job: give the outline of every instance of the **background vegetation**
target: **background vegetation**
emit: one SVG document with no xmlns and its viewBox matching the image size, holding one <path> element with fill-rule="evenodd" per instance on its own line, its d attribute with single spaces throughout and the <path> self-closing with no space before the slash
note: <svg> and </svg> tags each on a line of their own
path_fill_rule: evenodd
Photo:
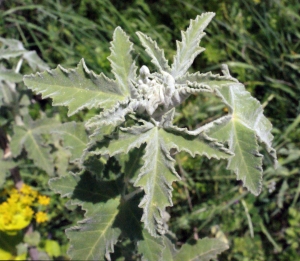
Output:
<svg viewBox="0 0 300 261">
<path fill-rule="evenodd" d="M 299 200 L 300 188 L 300 127 L 300 3 L 296 0 L 201 1 L 197 0 L 131 0 L 127 1 L 107 0 L 66 0 L 62 1 L 44 0 L 17 0 L 13 1 L 0 1 L 0 36 L 4 38 L 13 38 L 22 41 L 26 49 L 35 50 L 50 67 L 54 68 L 58 63 L 68 68 L 74 67 L 83 56 L 89 68 L 98 73 L 102 71 L 109 75 L 109 64 L 106 59 L 109 54 L 109 44 L 114 28 L 119 25 L 131 36 L 131 40 L 136 44 L 137 61 L 141 64 L 145 63 L 149 64 L 146 56 L 141 50 L 135 32 L 141 31 L 156 39 L 161 47 L 166 50 L 166 58 L 172 58 L 175 48 L 175 39 L 180 36 L 180 30 L 184 29 L 192 18 L 205 11 L 216 11 L 216 17 L 208 27 L 206 36 L 201 44 L 207 50 L 195 60 L 194 68 L 203 72 L 212 71 L 219 74 L 221 63 L 227 63 L 233 75 L 246 85 L 247 90 L 265 106 L 265 114 L 274 125 L 274 146 L 278 152 L 279 166 L 275 171 L 269 159 L 265 157 L 264 187 L 260 197 L 255 197 L 244 190 L 233 174 L 227 171 L 225 162 L 210 161 L 200 157 L 192 159 L 183 153 L 178 155 L 178 171 L 186 183 L 174 183 L 174 206 L 171 210 L 170 228 L 182 242 L 206 236 L 215 236 L 229 241 L 231 248 L 221 256 L 219 260 L 297 260 L 300 254 L 299 238 L 300 234 L 300 204 Z M 64 229 L 80 218 L 80 210 L 70 213 L 63 207 L 64 201 L 50 192 L 47 184 L 48 176 L 39 169 L 35 168 L 31 161 L 26 161 L 21 165 L 20 170 L 24 181 L 50 197 L 52 204 L 50 222 L 40 228 L 42 237 L 53 239 L 63 246 L 68 243 L 64 235 Z M 217 100 L 205 95 L 189 98 L 176 115 L 177 124 L 192 128 L 225 113 L 227 109 L 219 106 Z M 64 121 L 68 121 L 65 107 L 51 108 L 51 100 L 43 101 L 37 96 L 33 96 L 29 108 L 29 113 L 34 119 L 39 118 L 42 111 L 49 116 L 58 115 Z M 9 114 L 1 114 L 0 128 L 7 133 L 14 132 L 9 127 Z M 83 119 L 93 112 L 86 112 L 75 117 Z M 30 68 L 24 67 L 20 73 L 31 73 Z M 61 255 L 64 256 L 65 247 L 61 248 Z"/>
</svg>

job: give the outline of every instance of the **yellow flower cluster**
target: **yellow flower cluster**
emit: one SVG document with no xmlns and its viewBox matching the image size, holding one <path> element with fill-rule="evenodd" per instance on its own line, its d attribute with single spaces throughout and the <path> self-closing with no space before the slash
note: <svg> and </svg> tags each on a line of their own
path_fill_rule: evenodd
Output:
<svg viewBox="0 0 300 261">
<path fill-rule="evenodd" d="M 6 201 L 0 204 L 0 230 L 9 233 L 13 234 L 17 231 L 22 229 L 29 225 L 34 215 L 33 206 L 40 205 L 47 206 L 50 202 L 50 198 L 46 196 L 40 195 L 37 191 L 33 190 L 29 185 L 23 184 L 19 191 L 14 188 L 8 191 L 7 192 L 8 197 Z M 37 223 L 41 223 L 48 220 L 47 214 L 44 212 L 38 211 L 35 216 Z"/>
</svg>

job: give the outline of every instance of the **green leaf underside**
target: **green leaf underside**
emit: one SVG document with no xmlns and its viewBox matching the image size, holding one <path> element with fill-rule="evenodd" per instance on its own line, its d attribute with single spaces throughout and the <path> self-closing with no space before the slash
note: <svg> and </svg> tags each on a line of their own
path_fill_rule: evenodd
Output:
<svg viewBox="0 0 300 261">
<path fill-rule="evenodd" d="M 224 251 L 228 249 L 228 245 L 217 239 L 213 239 L 205 238 L 197 241 L 196 245 L 192 245 L 184 244 L 175 256 L 174 261 L 208 261 L 217 257 L 217 255 Z"/>
<path fill-rule="evenodd" d="M 78 223 L 78 225 L 67 230 L 67 235 L 70 240 L 70 244 L 71 246 L 68 252 L 72 259 L 77 260 L 104 260 L 104 255 L 109 260 L 109 253 L 113 253 L 113 246 L 116 242 L 121 232 L 121 230 L 113 225 L 119 212 L 120 199 L 117 184 L 121 180 L 113 181 L 98 181 L 93 175 L 86 171 L 81 174 L 73 174 L 71 173 L 62 177 L 51 179 L 49 183 L 51 189 L 58 193 L 63 197 L 67 197 L 71 199 L 71 205 L 75 204 L 80 206 L 86 211 L 84 220 Z"/>
<path fill-rule="evenodd" d="M 229 115 L 219 119 L 202 128 L 205 129 L 209 136 L 217 139 L 222 142 L 228 142 L 229 148 L 235 155 L 229 159 L 228 165 L 228 169 L 232 170 L 237 174 L 237 178 L 243 181 L 244 185 L 254 194 L 257 195 L 261 192 L 262 172 L 262 156 L 259 152 L 259 148 L 257 138 L 266 145 L 268 151 L 276 163 L 276 156 L 275 151 L 271 146 L 271 142 L 273 138 L 270 131 L 272 126 L 268 119 L 263 115 L 263 111 L 261 106 L 257 100 L 251 97 L 250 93 L 246 91 L 243 85 L 237 83 L 225 86 L 215 86 L 215 90 L 218 96 L 220 96 L 224 102 L 229 108 Z"/>
<path fill-rule="evenodd" d="M 82 59 L 76 68 L 67 70 L 60 66 L 53 70 L 49 70 L 42 73 L 38 73 L 34 75 L 30 75 L 24 76 L 24 81 L 27 87 L 39 94 L 42 94 L 43 99 L 49 97 L 53 99 L 53 105 L 56 106 L 61 105 L 68 106 L 69 110 L 68 115 L 70 116 L 83 109 L 86 108 L 100 107 L 104 109 L 108 109 L 114 106 L 117 102 L 121 102 L 127 99 L 129 96 L 124 96 L 115 81 L 109 79 L 103 74 L 97 75 L 87 69 L 83 59 Z"/>
<path fill-rule="evenodd" d="M 66 148 L 71 151 L 71 156 L 70 161 L 72 162 L 79 159 L 87 145 L 88 141 L 88 137 L 85 130 L 83 123 L 69 122 L 63 124 L 54 130 L 53 133 L 57 133 L 60 134 L 63 140 L 63 144 L 65 148 Z"/>
<path fill-rule="evenodd" d="M 161 237 L 157 238 L 150 235 L 148 231 L 144 229 L 142 232 L 143 240 L 138 241 L 137 246 L 138 252 L 143 255 L 142 256 L 142 261 L 164 261 L 160 258 L 162 258 L 162 252 L 165 247 L 163 243 L 163 241 Z"/>
<path fill-rule="evenodd" d="M 27 152 L 29 158 L 33 160 L 36 165 L 40 168 L 44 170 L 50 175 L 52 175 L 54 171 L 53 166 L 53 159 L 50 153 L 50 147 L 45 144 L 45 140 L 42 138 L 41 134 L 48 133 L 52 130 L 61 124 L 52 118 L 45 118 L 34 122 L 28 117 L 24 119 L 24 126 L 15 126 L 14 130 L 14 134 L 11 141 L 11 150 L 14 157 L 18 156 L 21 152 L 23 146 Z"/>
<path fill-rule="evenodd" d="M 181 42 L 177 41 L 177 52 L 174 57 L 174 61 L 172 67 L 172 76 L 175 78 L 179 77 L 185 74 L 194 60 L 197 55 L 205 49 L 199 46 L 201 39 L 205 34 L 203 31 L 209 23 L 213 17 L 214 13 L 207 12 L 209 13 L 204 13 L 200 16 L 197 16 L 195 20 L 191 20 L 188 28 L 185 32 L 181 31 L 182 38 Z"/>
<path fill-rule="evenodd" d="M 133 49 L 133 44 L 129 41 L 129 37 L 126 34 L 121 28 L 122 27 L 117 27 L 114 32 L 113 36 L 113 40 L 111 43 L 111 55 L 107 58 L 111 63 L 112 71 L 116 79 L 116 81 L 120 89 L 121 94 L 125 95 L 129 95 L 130 91 L 129 84 L 130 86 L 130 80 L 133 79 L 134 75 L 135 66 L 133 66 L 133 61 L 130 53 Z"/>
<path fill-rule="evenodd" d="M 164 50 L 160 49 L 157 44 L 156 41 L 153 40 L 148 36 L 140 32 L 137 32 L 137 34 L 141 42 L 149 56 L 152 58 L 151 62 L 161 71 L 171 72 L 170 71 L 171 69 L 170 68 L 164 54 Z"/>
</svg>

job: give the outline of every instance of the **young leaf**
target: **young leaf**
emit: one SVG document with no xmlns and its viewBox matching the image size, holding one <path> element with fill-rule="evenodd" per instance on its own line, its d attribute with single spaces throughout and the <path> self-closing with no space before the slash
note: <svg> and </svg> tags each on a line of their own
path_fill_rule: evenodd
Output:
<svg viewBox="0 0 300 261">
<path fill-rule="evenodd" d="M 14 126 L 14 134 L 11 141 L 11 150 L 14 157 L 16 157 L 20 154 L 23 147 L 26 149 L 29 158 L 33 160 L 36 165 L 37 166 L 46 171 L 49 175 L 53 175 L 54 170 L 53 167 L 53 159 L 50 153 L 50 146 L 45 146 L 46 140 L 42 138 L 42 134 L 48 133 L 52 130 L 61 124 L 53 118 L 45 118 L 40 120 L 34 121 L 28 116 L 24 120 L 24 126 Z"/>
<path fill-rule="evenodd" d="M 53 105 L 57 106 L 60 105 L 64 105 L 69 107 L 68 115 L 70 116 L 83 109 L 86 108 L 100 107 L 104 109 L 108 109 L 112 107 L 117 103 L 126 100 L 129 94 L 123 95 L 123 91 L 115 81 L 109 79 L 103 74 L 97 75 L 93 72 L 88 70 L 83 59 L 82 59 L 76 68 L 67 70 L 59 65 L 56 69 L 47 71 L 40 73 L 24 76 L 24 81 L 27 87 L 39 94 L 42 94 L 42 98 L 53 98 Z"/>
<path fill-rule="evenodd" d="M 231 77 L 225 76 L 215 75 L 210 72 L 202 74 L 202 73 L 197 72 L 192 74 L 187 73 L 182 76 L 177 78 L 175 83 L 179 86 L 183 85 L 184 86 L 188 85 L 189 86 L 194 88 L 197 87 L 205 87 L 214 90 L 216 87 L 221 88 L 231 85 L 238 82 L 237 80 Z"/>
<path fill-rule="evenodd" d="M 213 239 L 205 238 L 197 241 L 196 245 L 192 245 L 184 244 L 175 256 L 174 261 L 208 261 L 217 257 L 217 254 L 219 254 L 224 251 L 228 249 L 228 245 L 217 239 Z"/>
<path fill-rule="evenodd" d="M 121 28 L 122 27 L 117 27 L 114 32 L 113 36 L 113 40 L 111 43 L 111 55 L 107 58 L 111 63 L 112 71 L 116 79 L 116 81 L 120 89 L 121 94 L 125 95 L 129 95 L 130 91 L 130 85 L 135 76 L 135 66 L 133 65 L 133 61 L 130 53 L 133 49 L 133 45 L 129 40 L 129 38 Z"/>
<path fill-rule="evenodd" d="M 69 122 L 63 124 L 51 132 L 60 134 L 61 138 L 63 139 L 63 143 L 64 147 L 71 151 L 71 155 L 70 161 L 73 162 L 76 160 L 80 159 L 83 152 L 87 145 L 88 141 L 88 139 L 83 123 Z"/>
<path fill-rule="evenodd" d="M 201 16 L 197 16 L 195 20 L 191 20 L 188 28 L 185 32 L 181 31 L 182 38 L 182 42 L 177 41 L 177 52 L 174 57 L 174 61 L 172 67 L 171 74 L 175 79 L 185 74 L 196 57 L 199 53 L 205 50 L 205 49 L 199 46 L 201 40 L 205 33 L 203 32 L 206 27 L 214 16 L 214 13 L 209 12 L 207 13 L 203 13 Z"/>
<path fill-rule="evenodd" d="M 98 155 L 99 154 L 113 156 L 120 153 L 128 153 L 131 149 L 140 147 L 143 143 L 148 141 L 149 135 L 149 129 L 151 133 L 152 128 L 153 130 L 154 125 L 150 123 L 146 122 L 145 123 L 145 124 L 140 126 L 136 126 L 127 129 L 125 128 L 122 129 L 115 139 L 110 139 L 104 140 L 103 145 L 100 149 L 95 149 L 95 150 L 90 153 Z"/>
<path fill-rule="evenodd" d="M 134 186 L 144 188 L 145 194 L 139 206 L 144 209 L 142 220 L 144 223 L 146 228 L 152 236 L 156 236 L 165 232 L 163 217 L 162 213 L 167 206 L 172 206 L 172 186 L 172 182 L 180 180 L 180 178 L 174 168 L 174 159 L 172 158 L 168 149 L 161 137 L 160 130 L 155 126 L 149 133 L 147 144 L 143 158 L 144 164 L 134 185 Z"/>
<path fill-rule="evenodd" d="M 107 110 L 93 117 L 85 123 L 86 128 L 89 129 L 93 129 L 92 133 L 89 137 L 90 141 L 89 139 L 88 147 L 90 147 L 96 143 L 96 142 L 101 141 L 104 137 L 106 135 L 110 134 L 114 128 L 124 122 L 125 122 L 125 116 L 133 112 L 133 107 L 131 106 L 135 103 L 132 102 L 128 104 L 128 100 L 123 103 L 118 103 L 116 106 L 109 110 Z"/>
<path fill-rule="evenodd" d="M 157 44 L 156 41 L 153 40 L 148 36 L 140 32 L 137 32 L 137 34 L 144 47 L 146 51 L 152 59 L 151 62 L 157 67 L 159 71 L 163 71 L 170 72 L 171 69 L 170 68 L 166 59 L 164 55 L 164 50 L 160 49 Z"/>
<path fill-rule="evenodd" d="M 216 140 L 209 137 L 204 133 L 197 133 L 197 131 L 189 131 L 186 129 L 176 127 L 172 125 L 172 121 L 175 111 L 174 109 L 164 115 L 162 122 L 164 126 L 164 130 L 161 131 L 161 136 L 167 146 L 168 150 L 175 149 L 180 152 L 181 151 L 185 151 L 189 153 L 193 158 L 197 155 L 204 155 L 210 159 L 211 157 L 219 159 L 222 158 L 230 158 L 233 154 L 220 143 Z"/>
</svg>

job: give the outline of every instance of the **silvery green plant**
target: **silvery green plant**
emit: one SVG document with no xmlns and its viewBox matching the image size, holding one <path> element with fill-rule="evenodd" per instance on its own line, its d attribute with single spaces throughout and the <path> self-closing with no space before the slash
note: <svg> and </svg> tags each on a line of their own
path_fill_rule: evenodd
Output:
<svg viewBox="0 0 300 261">
<path fill-rule="evenodd" d="M 98 75 L 88 69 L 83 58 L 75 69 L 66 69 L 59 65 L 56 69 L 25 76 L 24 81 L 28 87 L 45 98 L 52 97 L 54 106 L 64 105 L 68 107 L 70 116 L 84 109 L 101 108 L 100 113 L 85 122 L 86 134 L 79 123 L 68 129 L 62 127 L 56 131 L 65 137 L 65 144 L 72 152 L 71 161 L 77 162 L 81 169 L 78 173 L 71 173 L 50 180 L 50 187 L 62 196 L 70 198 L 69 205 L 79 205 L 85 212 L 85 219 L 65 232 L 70 240 L 69 256 L 75 260 L 111 260 L 114 247 L 129 238 L 135 245 L 137 249 L 130 258 L 134 260 L 210 260 L 229 247 L 227 244 L 217 239 L 209 238 L 198 240 L 195 245 L 184 244 L 180 249 L 174 248 L 176 240 L 167 227 L 168 215 L 165 208 L 172 206 L 172 183 L 181 179 L 176 171 L 174 156 L 177 152 L 185 151 L 192 156 L 201 155 L 211 158 L 228 160 L 228 169 L 234 171 L 247 189 L 255 195 L 260 193 L 262 186 L 262 156 L 259 152 L 259 144 L 263 145 L 276 165 L 276 154 L 272 146 L 271 123 L 263 114 L 263 109 L 259 102 L 246 91 L 244 85 L 230 75 L 228 68 L 224 65 L 222 71 L 224 75 L 215 75 L 211 73 L 188 73 L 189 69 L 197 55 L 205 49 L 199 46 L 206 27 L 213 17 L 215 13 L 205 13 L 190 22 L 189 28 L 181 34 L 182 40 L 177 42 L 177 50 L 171 66 L 156 42 L 141 32 L 136 33 L 157 71 L 153 72 L 145 65 L 138 69 L 131 55 L 133 45 L 124 31 L 119 27 L 115 28 L 109 59 L 115 79 L 110 79 L 102 73 Z M 190 130 L 173 125 L 175 108 L 191 95 L 202 92 L 210 93 L 217 96 L 228 108 L 228 114 L 197 129 Z M 121 169 L 116 169 L 109 158 L 114 157 L 121 164 Z"/>
</svg>

